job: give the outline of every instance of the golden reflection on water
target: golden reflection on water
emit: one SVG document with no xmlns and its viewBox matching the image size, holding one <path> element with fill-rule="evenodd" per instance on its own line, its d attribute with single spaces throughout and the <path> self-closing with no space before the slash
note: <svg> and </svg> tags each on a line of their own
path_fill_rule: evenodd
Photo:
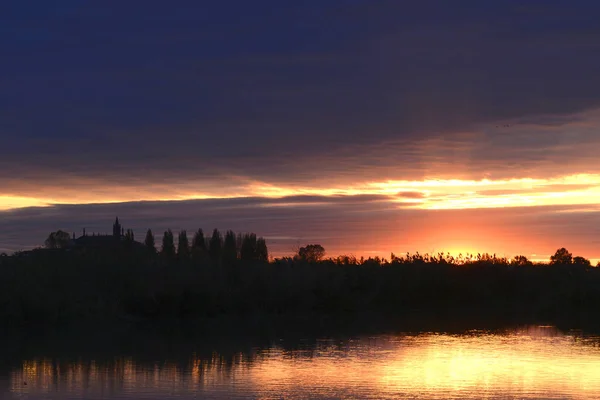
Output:
<svg viewBox="0 0 600 400">
<path fill-rule="evenodd" d="M 164 361 L 152 363 L 138 363 L 132 358 L 118 358 L 103 364 L 92 361 L 63 362 L 47 359 L 27 360 L 11 373 L 9 391 L 14 395 L 26 394 L 31 399 L 51 394 L 57 398 L 75 397 L 112 398 L 166 398 L 172 396 L 191 397 L 205 395 L 222 398 L 243 397 L 260 398 L 303 397 L 399 398 L 496 398 L 500 397 L 535 398 L 566 398 L 579 399 L 600 398 L 600 350 L 597 339 L 562 333 L 553 328 L 534 327 L 505 333 L 472 332 L 461 335 L 426 333 L 411 335 L 388 335 L 341 341 L 324 340 L 291 349 L 280 346 L 244 353 L 238 353 L 226 359 L 214 353 L 211 357 L 191 355 L 187 362 Z"/>
</svg>

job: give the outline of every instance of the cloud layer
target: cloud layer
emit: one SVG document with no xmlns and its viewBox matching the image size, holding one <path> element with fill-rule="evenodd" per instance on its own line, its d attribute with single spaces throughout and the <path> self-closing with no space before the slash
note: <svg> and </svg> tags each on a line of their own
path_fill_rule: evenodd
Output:
<svg viewBox="0 0 600 400">
<path fill-rule="evenodd" d="M 261 230 L 275 237 L 315 234 L 330 238 L 347 229 L 392 232 L 391 220 L 418 221 L 431 215 L 452 215 L 474 221 L 476 216 L 518 212 L 488 209 L 492 207 L 539 206 L 544 218 L 558 218 L 558 226 L 583 213 L 599 202 L 600 107 L 600 6 L 592 1 L 563 2 L 477 1 L 306 1 L 293 3 L 270 0 L 205 3 L 183 0 L 174 8 L 155 0 L 87 3 L 65 0 L 50 3 L 41 1 L 0 6 L 0 47 L 5 61 L 0 66 L 0 210 L 51 204 L 113 203 L 102 207 L 32 209 L 2 213 L 2 225 L 18 220 L 31 231 L 9 234 L 6 248 L 41 242 L 39 237 L 63 224 L 74 227 L 90 223 L 99 229 L 106 224 L 86 213 L 128 214 L 131 201 L 209 199 L 198 203 L 215 213 L 198 215 L 210 225 Z M 132 218 L 132 224 L 166 227 L 171 211 L 144 202 L 148 220 Z M 358 249 L 358 238 L 330 242 L 341 250 Z M 239 214 L 240 221 L 218 211 L 251 207 L 257 214 Z M 189 202 L 168 203 L 175 216 L 189 212 Z M 472 211 L 434 213 L 430 208 L 468 208 Z M 582 227 L 572 220 L 584 239 L 593 226 Z M 430 242 L 412 242 L 407 247 L 430 246 Z M 546 222 L 531 220 L 533 232 Z M 418 223 L 407 225 L 425 237 Z M 260 214 L 258 229 L 249 225 Z M 562 234 L 552 231 L 545 234 L 557 239 Z M 285 233 L 287 220 L 295 233 Z M 449 242 L 444 233 L 438 243 Z M 575 207 L 579 212 L 562 213 Z"/>
<path fill-rule="evenodd" d="M 186 1 L 176 8 L 165 8 L 162 2 L 97 3 L 94 7 L 63 0 L 52 6 L 40 3 L 38 9 L 15 7 L 4 12 L 2 47 L 9 61 L 2 64 L 2 135 L 6 139 L 1 151 L 3 184 L 10 178 L 68 180 L 95 179 L 121 183 L 128 180 L 155 181 L 162 177 L 192 179 L 208 184 L 216 178 L 240 176 L 263 180 L 309 180 L 325 163 L 330 174 L 342 168 L 337 163 L 351 157 L 356 169 L 367 170 L 372 166 L 398 167 L 407 176 L 439 173 L 447 163 L 460 164 L 463 173 L 474 173 L 483 162 L 489 170 L 499 169 L 498 163 L 523 163 L 543 169 L 557 153 L 578 153 L 590 163 L 589 144 L 599 145 L 590 131 L 598 121 L 598 115 L 577 114 L 599 106 L 600 29 L 596 23 L 600 8 L 593 2 L 553 3 L 524 8 L 518 1 L 486 6 L 469 0 L 460 7 L 443 1 L 412 4 L 384 1 L 373 3 L 333 2 L 289 5 L 267 1 L 251 7 L 244 2 L 225 2 L 209 6 Z M 396 141 L 397 158 L 390 154 L 382 161 L 373 157 L 378 145 Z M 560 127 L 578 125 L 578 132 L 568 133 Z M 518 125 L 510 129 L 494 128 L 511 122 Z"/>
</svg>

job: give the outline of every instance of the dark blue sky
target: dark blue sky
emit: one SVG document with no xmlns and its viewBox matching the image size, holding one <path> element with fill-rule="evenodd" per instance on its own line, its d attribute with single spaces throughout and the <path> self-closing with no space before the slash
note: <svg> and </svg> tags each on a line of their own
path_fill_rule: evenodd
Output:
<svg viewBox="0 0 600 400">
<path fill-rule="evenodd" d="M 600 98 L 600 51 L 600 5 L 591 1 L 416 2 L 394 1 L 231 1 L 213 2 L 179 1 L 176 6 L 160 1 L 55 1 L 2 4 L 0 47 L 4 60 L 0 66 L 2 80 L 0 129 L 6 138 L 1 155 L 61 169 L 67 161 L 106 164 L 116 155 L 122 167 L 151 163 L 180 162 L 187 166 L 210 166 L 216 157 L 232 158 L 233 169 L 239 168 L 237 159 L 258 156 L 300 151 L 329 152 L 343 143 L 355 144 L 450 132 L 478 122 L 535 114 L 570 113 L 596 106 Z M 23 160 L 24 149 L 43 154 Z M 266 173 L 257 167 L 257 176 Z"/>
<path fill-rule="evenodd" d="M 261 196 L 264 187 L 309 187 L 315 190 L 380 180 L 551 178 L 582 173 L 598 176 L 600 165 L 596 160 L 600 143 L 597 111 L 600 101 L 600 3 L 593 1 L 221 1 L 54 1 L 13 1 L 0 3 L 0 195 L 62 203 L 98 202 L 199 197 Z"/>
</svg>

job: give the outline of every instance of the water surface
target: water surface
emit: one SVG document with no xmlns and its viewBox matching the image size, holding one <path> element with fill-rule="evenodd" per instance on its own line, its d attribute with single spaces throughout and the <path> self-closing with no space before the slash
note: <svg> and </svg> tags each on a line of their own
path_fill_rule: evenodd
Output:
<svg viewBox="0 0 600 400">
<path fill-rule="evenodd" d="M 5 399 L 85 399 L 246 398 L 336 398 L 387 399 L 400 398 L 435 399 L 458 398 L 560 398 L 579 399 L 600 398 L 600 338 L 573 331 L 563 333 L 552 327 L 535 326 L 507 331 L 469 331 L 459 334 L 427 332 L 386 334 L 336 339 L 271 340 L 269 344 L 218 346 L 212 350 L 209 342 L 186 352 L 185 345 L 170 353 L 151 347 L 133 355 L 122 349 L 96 356 L 32 357 L 14 362 L 2 371 L 0 392 Z"/>
</svg>

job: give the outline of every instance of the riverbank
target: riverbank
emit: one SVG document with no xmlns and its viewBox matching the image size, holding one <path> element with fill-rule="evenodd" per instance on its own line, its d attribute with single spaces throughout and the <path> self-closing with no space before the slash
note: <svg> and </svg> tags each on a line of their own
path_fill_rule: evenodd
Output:
<svg viewBox="0 0 600 400">
<path fill-rule="evenodd" d="M 12 258 L 0 268 L 0 316 L 5 326 L 24 327 L 60 326 L 81 321 L 97 321 L 101 324 L 147 324 L 164 325 L 164 321 L 198 321 L 198 328 L 234 318 L 267 321 L 299 320 L 310 326 L 326 321 L 344 320 L 367 324 L 390 320 L 421 320 L 421 324 L 448 321 L 538 323 L 593 326 L 600 321 L 600 268 L 577 265 L 512 265 L 491 259 L 459 265 L 418 260 L 381 263 L 348 264 L 330 261 L 309 263 L 300 261 L 218 263 L 171 260 L 141 254 L 122 254 L 94 256 L 55 253 L 50 257 Z"/>
</svg>

